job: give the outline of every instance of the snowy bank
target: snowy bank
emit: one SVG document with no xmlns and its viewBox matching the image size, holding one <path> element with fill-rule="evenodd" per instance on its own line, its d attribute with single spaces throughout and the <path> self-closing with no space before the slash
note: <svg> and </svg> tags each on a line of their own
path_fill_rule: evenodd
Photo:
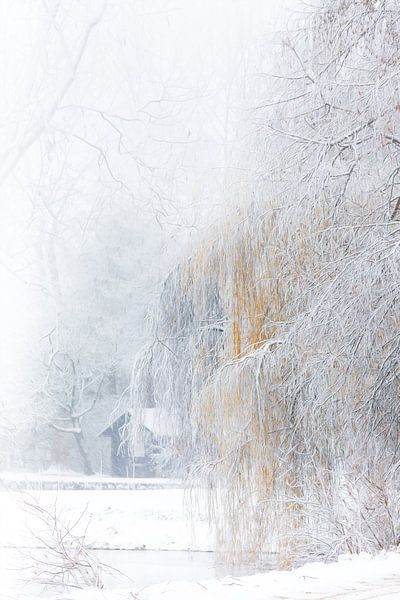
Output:
<svg viewBox="0 0 400 600">
<path fill-rule="evenodd" d="M 292 571 L 272 571 L 268 573 L 248 577 L 207 580 L 195 582 L 169 582 L 140 589 L 111 591 L 90 589 L 72 592 L 63 596 L 58 595 L 56 599 L 71 600 L 166 600 L 208 600 L 324 600 L 336 599 L 355 600 L 369 600 L 383 598 L 387 600 L 398 600 L 400 596 L 400 553 L 390 552 L 375 557 L 365 554 L 344 557 L 337 562 L 328 564 L 320 563 L 311 563 Z"/>
<path fill-rule="evenodd" d="M 16 565 L 12 563 L 13 551 L 3 546 L 30 546 L 26 555 L 33 554 L 34 536 L 28 534 L 28 529 L 35 531 L 35 522 L 24 509 L 23 501 L 27 494 L 4 493 L 0 494 L 0 521 L 3 547 L 0 556 L 0 599 L 27 600 L 33 598 L 51 598 L 55 600 L 185 600 L 258 600 L 340 599 L 369 600 L 382 597 L 388 600 L 400 599 L 400 553 L 392 552 L 373 557 L 366 554 L 344 557 L 336 563 L 312 563 L 291 571 L 273 571 L 253 576 L 213 578 L 193 575 L 190 582 L 184 563 L 181 569 L 164 572 L 165 579 L 186 579 L 186 581 L 168 581 L 161 584 L 161 578 L 154 576 L 152 585 L 139 585 L 138 573 L 144 568 L 139 559 L 143 552 L 129 552 L 130 567 L 123 566 L 123 551 L 117 566 L 128 576 L 118 586 L 126 589 L 99 589 L 71 590 L 65 594 L 32 590 L 20 585 L 21 572 L 13 570 Z M 66 522 L 72 522 L 83 512 L 83 519 L 78 527 L 87 528 L 87 539 L 97 548 L 143 548 L 156 550 L 208 550 L 212 548 L 212 539 L 205 520 L 199 516 L 192 527 L 185 517 L 183 490 L 162 490 L 110 491 L 46 491 L 29 495 L 37 500 L 41 506 L 50 508 L 56 505 L 60 515 Z M 177 556 L 177 552 L 160 552 L 168 556 Z"/>
<path fill-rule="evenodd" d="M 1 534 L 0 547 L 38 546 L 36 535 L 42 527 L 35 519 L 26 503 L 38 505 L 52 512 L 56 509 L 60 520 L 65 524 L 76 524 L 74 529 L 77 535 L 85 533 L 85 541 L 91 548 L 114 549 L 189 550 L 213 550 L 212 539 L 204 515 L 199 514 L 193 523 L 189 522 L 184 509 L 184 493 L 182 489 L 156 489 L 152 490 L 75 490 L 0 493 L 0 526 Z"/>
</svg>

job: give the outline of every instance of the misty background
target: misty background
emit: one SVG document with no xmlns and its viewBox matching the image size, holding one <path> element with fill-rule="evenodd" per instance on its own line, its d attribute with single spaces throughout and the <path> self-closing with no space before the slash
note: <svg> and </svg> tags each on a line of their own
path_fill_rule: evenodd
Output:
<svg viewBox="0 0 400 600">
<path fill-rule="evenodd" d="M 146 317 L 173 263 L 194 237 L 235 203 L 235 189 L 248 175 L 244 168 L 236 168 L 264 69 L 269 65 L 272 35 L 286 11 L 272 2 L 253 0 L 186 1 L 182 0 L 61 2 L 24 1 L 0 3 L 1 113 L 0 210 L 0 284 L 1 288 L 0 385 L 1 418 L 0 463 L 1 470 L 59 470 L 112 474 L 109 440 L 103 435 L 130 392 L 130 373 L 137 354 L 150 338 Z"/>
</svg>

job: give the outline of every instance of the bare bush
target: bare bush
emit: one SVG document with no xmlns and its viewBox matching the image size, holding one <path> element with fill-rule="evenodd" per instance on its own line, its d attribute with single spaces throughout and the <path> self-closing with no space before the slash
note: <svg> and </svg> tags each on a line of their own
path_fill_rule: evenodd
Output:
<svg viewBox="0 0 400 600">
<path fill-rule="evenodd" d="M 31 521 L 30 532 L 36 544 L 35 552 L 30 553 L 26 567 L 29 572 L 30 583 L 38 584 L 46 588 L 58 588 L 63 589 L 92 587 L 103 588 L 102 575 L 107 567 L 97 559 L 87 539 L 87 528 L 90 521 L 86 521 L 86 509 L 72 522 L 65 521 L 55 502 L 53 506 L 49 508 L 42 506 L 33 499 L 24 499 L 23 506 Z"/>
</svg>

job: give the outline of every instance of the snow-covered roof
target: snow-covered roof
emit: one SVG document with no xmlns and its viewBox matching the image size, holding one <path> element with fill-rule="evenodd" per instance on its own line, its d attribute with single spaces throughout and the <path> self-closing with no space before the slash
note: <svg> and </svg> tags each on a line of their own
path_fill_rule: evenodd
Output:
<svg viewBox="0 0 400 600">
<path fill-rule="evenodd" d="M 159 408 L 154 407 L 152 408 L 146 408 L 142 409 L 142 424 L 156 437 L 169 437 L 173 436 L 173 433 L 176 428 L 175 418 Z M 110 420 L 107 423 L 100 431 L 98 435 L 102 435 L 118 421 L 125 416 L 128 418 L 130 417 L 130 409 L 122 410 L 112 415 Z"/>
<path fill-rule="evenodd" d="M 175 429 L 175 423 L 173 417 L 165 412 L 158 408 L 145 408 L 143 411 L 143 425 L 152 433 L 157 437 L 171 437 Z"/>
</svg>

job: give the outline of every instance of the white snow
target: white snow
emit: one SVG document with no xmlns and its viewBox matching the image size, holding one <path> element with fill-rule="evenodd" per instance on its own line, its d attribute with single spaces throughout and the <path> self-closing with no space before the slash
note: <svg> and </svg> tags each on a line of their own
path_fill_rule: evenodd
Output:
<svg viewBox="0 0 400 600">
<path fill-rule="evenodd" d="M 261 575 L 255 575 L 250 577 L 217 579 L 194 582 L 170 582 L 141 589 L 109 592 L 89 590 L 68 594 L 68 600 L 144 600 L 304 600 L 370 600 L 382 598 L 386 600 L 398 600 L 400 596 L 400 555 L 396 553 L 387 553 L 374 558 L 367 555 L 348 557 L 336 563 L 329 564 L 319 563 L 311 563 L 290 572 L 276 571 Z"/>
<path fill-rule="evenodd" d="M 35 519 L 30 516 L 25 504 L 27 502 L 40 505 L 51 511 L 56 507 L 59 518 L 65 523 L 75 523 L 82 516 L 76 527 L 76 534 L 86 531 L 86 539 L 92 547 L 99 548 L 149 549 L 156 550 L 212 550 L 213 546 L 206 521 L 204 516 L 198 515 L 192 525 L 185 516 L 184 505 L 184 493 L 182 489 L 157 489 L 153 490 L 81 490 L 5 492 L 0 494 L 0 527 L 1 535 L 0 546 L 37 546 L 37 541 L 28 530 L 36 530 Z"/>
<path fill-rule="evenodd" d="M 192 568 L 188 568 L 188 552 L 160 552 L 166 550 L 208 550 L 212 548 L 212 539 L 204 517 L 198 514 L 192 527 L 184 515 L 183 504 L 184 495 L 181 489 L 123 491 L 48 491 L 25 494 L 0 492 L 0 565 L 0 600 L 23 600 L 46 597 L 55 600 L 301 600 L 371 600 L 377 598 L 400 599 L 400 553 L 390 552 L 374 557 L 367 555 L 347 556 L 335 563 L 328 564 L 320 563 L 309 564 L 291 571 L 276 571 L 244 577 L 209 578 L 214 573 L 211 563 L 211 554 L 200 553 L 202 563 L 194 556 Z M 121 561 L 117 551 L 109 552 L 114 556 L 118 566 L 128 576 L 119 580 L 118 584 L 122 589 L 72 589 L 64 593 L 42 592 L 19 584 L 21 560 L 10 546 L 28 546 L 27 556 L 34 554 L 35 537 L 33 532 L 38 531 L 38 523 L 24 511 L 24 497 L 50 509 L 56 505 L 59 516 L 66 522 L 72 523 L 83 512 L 82 518 L 77 527 L 78 532 L 83 532 L 87 526 L 87 539 L 95 548 L 147 548 L 157 552 L 120 552 Z M 182 581 L 168 581 L 171 579 L 187 579 Z M 146 570 L 146 578 L 139 579 Z"/>
</svg>

